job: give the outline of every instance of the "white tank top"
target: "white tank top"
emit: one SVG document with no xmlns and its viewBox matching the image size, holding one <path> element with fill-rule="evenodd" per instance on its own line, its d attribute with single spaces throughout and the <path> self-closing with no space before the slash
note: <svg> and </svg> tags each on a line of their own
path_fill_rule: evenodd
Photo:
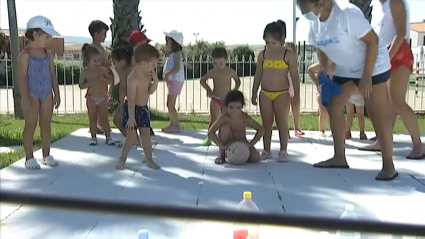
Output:
<svg viewBox="0 0 425 239">
<path fill-rule="evenodd" d="M 390 1 L 392 0 L 386 0 L 381 6 L 381 11 L 378 15 L 378 22 L 374 29 L 378 33 L 381 44 L 387 46 L 391 44 L 393 40 L 396 35 L 396 29 L 393 21 L 393 17 L 391 12 Z M 406 10 L 406 34 L 405 38 L 408 42 L 410 39 L 410 15 L 409 6 L 407 2 L 403 0 Z"/>
<path fill-rule="evenodd" d="M 184 71 L 184 69 L 183 58 L 180 62 L 180 67 L 179 71 L 175 74 L 171 75 L 169 78 L 169 80 L 183 82 L 185 78 Z M 165 74 L 173 69 L 176 63 L 174 61 L 174 54 L 178 54 L 176 53 L 171 53 L 167 59 L 165 65 L 163 69 L 163 75 L 165 75 Z"/>
</svg>

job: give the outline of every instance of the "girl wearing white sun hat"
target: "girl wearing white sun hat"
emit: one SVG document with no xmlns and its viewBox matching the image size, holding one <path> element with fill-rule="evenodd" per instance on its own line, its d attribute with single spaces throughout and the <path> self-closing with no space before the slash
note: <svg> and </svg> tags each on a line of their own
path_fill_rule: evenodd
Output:
<svg viewBox="0 0 425 239">
<path fill-rule="evenodd" d="M 18 59 L 19 85 L 21 93 L 21 106 L 25 116 L 25 125 L 23 131 L 23 142 L 25 153 L 25 168 L 30 169 L 40 169 L 40 165 L 34 157 L 33 150 L 34 132 L 38 123 L 40 127 L 42 147 L 42 157 L 41 164 L 48 166 L 57 166 L 58 162 L 50 155 L 51 133 L 51 124 L 53 108 L 58 109 L 60 102 L 60 95 L 57 78 L 55 72 L 52 53 L 45 48 L 51 42 L 52 36 L 59 35 L 48 18 L 41 16 L 35 16 L 28 21 L 25 36 L 29 42 L 21 52 Z"/>
<path fill-rule="evenodd" d="M 177 111 L 175 107 L 176 101 L 177 96 L 180 95 L 184 82 L 185 77 L 184 74 L 184 68 L 182 52 L 183 34 L 180 32 L 174 30 L 170 32 L 164 32 L 166 39 L 166 46 L 170 49 L 171 53 L 168 57 L 163 70 L 163 78 L 165 82 L 167 82 L 168 91 L 167 104 L 170 120 L 170 125 L 162 129 L 165 132 L 174 133 L 178 133 L 182 131 L 179 124 Z"/>
</svg>

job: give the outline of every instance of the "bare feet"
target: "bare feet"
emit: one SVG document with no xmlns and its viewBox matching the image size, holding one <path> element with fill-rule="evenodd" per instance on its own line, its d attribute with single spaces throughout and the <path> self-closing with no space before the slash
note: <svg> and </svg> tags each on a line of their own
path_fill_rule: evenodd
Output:
<svg viewBox="0 0 425 239">
<path fill-rule="evenodd" d="M 286 150 L 282 150 L 278 153 L 278 157 L 277 162 L 288 162 L 289 160 L 289 156 Z"/>
<path fill-rule="evenodd" d="M 296 129 L 295 131 L 295 135 L 296 137 L 300 137 L 305 135 L 306 134 L 299 129 Z"/>
<path fill-rule="evenodd" d="M 347 163 L 345 158 L 343 159 L 338 159 L 334 157 L 331 159 L 314 164 L 313 167 L 322 168 L 335 168 L 348 169 L 349 167 Z"/>
<path fill-rule="evenodd" d="M 364 151 L 368 151 L 377 152 L 381 151 L 379 142 L 377 141 L 376 140 L 374 144 L 373 142 L 373 144 L 361 147 L 358 148 L 358 150 Z"/>
<path fill-rule="evenodd" d="M 390 181 L 394 179 L 398 176 L 398 173 L 394 170 L 396 169 L 390 170 L 386 170 L 382 169 L 375 178 L 376 180 L 381 181 Z"/>
<path fill-rule="evenodd" d="M 214 164 L 223 164 L 227 161 L 225 161 L 225 157 L 219 156 L 217 156 L 217 157 L 214 162 L 216 163 Z"/>
<path fill-rule="evenodd" d="M 368 139 L 366 134 L 364 133 L 366 132 L 361 131 L 360 134 L 360 140 L 367 140 Z"/>
<path fill-rule="evenodd" d="M 167 126 L 161 129 L 163 132 L 168 130 L 169 127 L 170 129 L 171 125 L 170 125 L 168 126 Z"/>
<path fill-rule="evenodd" d="M 179 133 L 181 132 L 181 128 L 178 126 L 170 126 L 161 130 L 164 132 L 167 133 Z"/>
<path fill-rule="evenodd" d="M 318 136 L 322 137 L 326 137 L 325 131 L 320 131 L 320 135 Z"/>
<path fill-rule="evenodd" d="M 351 133 L 352 132 L 346 132 L 345 139 L 347 140 L 352 138 Z"/>
<path fill-rule="evenodd" d="M 411 152 L 406 158 L 406 159 L 410 159 L 415 160 L 425 159 L 425 152 L 424 148 L 425 148 L 422 144 L 416 146 L 414 145 Z"/>
<path fill-rule="evenodd" d="M 161 167 L 154 162 L 155 161 L 149 160 L 147 162 L 146 160 L 146 165 L 150 168 L 155 170 L 159 170 Z"/>
<path fill-rule="evenodd" d="M 272 158 L 272 154 L 270 152 L 263 150 L 260 154 L 260 159 L 262 160 L 266 160 Z"/>
<path fill-rule="evenodd" d="M 126 159 L 124 159 L 120 158 L 118 163 L 116 167 L 117 170 L 123 170 L 125 169 L 124 164 L 125 166 Z"/>
</svg>

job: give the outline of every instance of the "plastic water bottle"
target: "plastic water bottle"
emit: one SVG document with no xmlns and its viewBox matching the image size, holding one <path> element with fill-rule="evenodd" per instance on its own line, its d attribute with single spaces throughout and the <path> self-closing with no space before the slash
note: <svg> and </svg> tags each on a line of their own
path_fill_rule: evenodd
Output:
<svg viewBox="0 0 425 239">
<path fill-rule="evenodd" d="M 142 229 L 138 231 L 138 238 L 141 239 L 148 239 L 149 237 L 149 231 L 146 229 Z"/>
<path fill-rule="evenodd" d="M 259 239 L 259 225 L 243 224 L 236 224 L 235 222 L 233 230 L 233 239 Z M 257 206 L 252 199 L 252 192 L 248 191 L 244 191 L 246 192 L 243 192 L 243 200 L 238 204 L 237 209 L 237 210 L 248 211 L 259 211 L 258 207 Z"/>
<path fill-rule="evenodd" d="M 317 239 L 331 239 L 330 233 L 326 231 L 322 231 L 318 233 L 318 237 L 319 236 Z"/>
<path fill-rule="evenodd" d="M 345 206 L 345 210 L 341 216 L 340 219 L 358 220 L 357 216 L 354 211 L 354 205 L 350 204 L 346 204 Z M 359 239 L 361 238 L 361 234 L 358 232 L 353 232 L 337 231 L 336 234 L 337 238 L 340 239 Z"/>
</svg>

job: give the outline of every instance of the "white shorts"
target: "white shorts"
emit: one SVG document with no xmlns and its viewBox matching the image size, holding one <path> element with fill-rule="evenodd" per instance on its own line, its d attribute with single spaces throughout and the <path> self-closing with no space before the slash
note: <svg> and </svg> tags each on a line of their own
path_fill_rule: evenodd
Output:
<svg viewBox="0 0 425 239">
<path fill-rule="evenodd" d="M 365 101 L 363 96 L 359 94 L 354 94 L 349 98 L 348 102 L 355 105 L 356 106 L 365 106 Z"/>
</svg>

